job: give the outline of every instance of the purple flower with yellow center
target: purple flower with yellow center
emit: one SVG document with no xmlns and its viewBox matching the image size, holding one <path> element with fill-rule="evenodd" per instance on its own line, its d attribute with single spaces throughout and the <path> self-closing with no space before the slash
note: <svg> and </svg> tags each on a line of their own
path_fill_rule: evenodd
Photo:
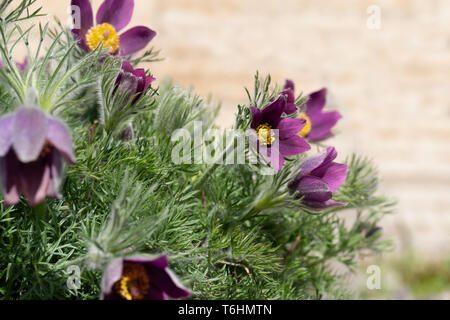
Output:
<svg viewBox="0 0 450 320">
<path fill-rule="evenodd" d="M 41 109 L 30 107 L 22 107 L 13 113 L 0 118 L 0 173 L 4 200 L 6 207 L 19 203 L 20 194 L 24 194 L 30 206 L 35 206 L 43 202 L 46 197 L 58 198 L 60 185 L 62 180 L 63 160 L 69 164 L 75 163 L 70 134 L 63 123 L 46 115 Z"/>
<path fill-rule="evenodd" d="M 286 106 L 286 100 L 284 96 L 280 95 L 278 99 L 262 109 L 254 107 L 249 107 L 252 115 L 251 129 L 255 130 L 258 140 L 258 146 L 259 152 L 270 159 L 276 171 L 280 170 L 284 163 L 284 157 L 298 155 L 310 149 L 310 146 L 304 139 L 297 135 L 306 123 L 304 119 L 281 118 Z M 273 156 L 271 156 L 273 152 L 272 147 L 275 144 L 278 148 L 278 160 Z M 266 153 L 263 148 L 260 148 L 261 145 L 266 146 Z M 278 130 L 278 135 L 275 135 L 273 130 Z M 279 139 L 276 144 L 276 139 Z"/>
<path fill-rule="evenodd" d="M 122 70 L 117 77 L 115 84 L 117 89 L 118 87 L 122 94 L 126 92 L 132 96 L 135 96 L 134 103 L 143 95 L 155 78 L 146 75 L 145 69 L 134 69 L 132 65 L 128 61 L 124 60 L 122 64 Z"/>
<path fill-rule="evenodd" d="M 298 192 L 296 196 L 297 199 L 302 198 L 304 203 L 312 208 L 321 209 L 329 208 L 339 206 L 346 205 L 347 203 L 331 201 L 333 192 L 337 190 L 346 180 L 348 169 L 346 165 L 333 162 L 337 156 L 337 152 L 333 146 L 321 153 L 307 160 L 299 167 L 299 172 L 292 182 L 288 185 L 292 193 Z"/>
<path fill-rule="evenodd" d="M 133 54 L 146 47 L 149 42 L 156 36 L 156 32 L 146 27 L 142 26 L 134 27 L 119 35 L 119 32 L 128 25 L 132 17 L 134 6 L 134 0 L 105 0 L 100 7 L 96 16 L 96 26 L 94 24 L 92 7 L 89 0 L 72 0 L 71 4 L 79 8 L 80 17 L 74 16 L 74 20 L 79 23 L 79 29 L 72 29 L 72 33 L 79 42 L 80 47 L 87 52 L 95 50 L 100 44 L 105 48 L 109 48 L 109 54 L 128 55 Z M 75 14 L 79 13 L 75 10 Z"/>
<path fill-rule="evenodd" d="M 342 117 L 340 113 L 336 111 L 323 112 L 326 102 L 327 88 L 320 89 L 322 90 L 311 93 L 308 100 L 303 107 L 304 110 L 299 114 L 298 118 L 306 120 L 306 124 L 299 133 L 302 136 L 311 142 L 320 141 L 333 136 L 331 130 Z M 291 114 L 297 111 L 297 107 L 295 105 L 295 97 L 294 93 L 295 87 L 293 81 L 288 79 L 284 87 L 285 91 L 282 92 L 287 98 L 288 103 L 285 112 L 287 114 Z"/>
<path fill-rule="evenodd" d="M 190 292 L 180 284 L 177 278 L 168 267 L 167 255 L 164 254 L 154 259 L 139 256 L 127 258 L 120 258 L 113 261 L 109 264 L 104 273 L 102 283 L 102 300 L 162 300 L 186 298 L 190 296 Z"/>
</svg>

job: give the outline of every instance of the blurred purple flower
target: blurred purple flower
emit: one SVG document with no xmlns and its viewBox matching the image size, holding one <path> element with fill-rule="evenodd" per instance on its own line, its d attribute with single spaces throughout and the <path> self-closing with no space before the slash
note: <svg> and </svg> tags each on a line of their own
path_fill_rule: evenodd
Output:
<svg viewBox="0 0 450 320">
<path fill-rule="evenodd" d="M 327 89 L 324 88 L 309 95 L 309 99 L 304 106 L 304 112 L 301 112 L 298 117 L 307 121 L 307 123 L 299 134 L 306 137 L 308 141 L 314 142 L 323 140 L 333 136 L 331 130 L 342 117 L 340 113 L 336 111 L 323 112 L 326 102 Z M 285 111 L 288 115 L 297 111 L 297 107 L 295 105 L 295 96 L 294 92 L 295 88 L 293 81 L 288 79 L 286 83 L 282 94 L 286 95 L 288 104 Z"/>
<path fill-rule="evenodd" d="M 270 158 L 274 167 L 277 171 L 281 169 L 284 163 L 284 157 L 298 155 L 310 149 L 310 146 L 304 139 L 297 135 L 307 121 L 301 119 L 281 118 L 286 106 L 286 99 L 282 95 L 276 100 L 261 110 L 255 107 L 249 107 L 252 115 L 251 129 L 255 130 L 258 137 L 258 146 L 262 144 L 267 147 L 267 154 L 264 154 L 259 147 L 259 152 Z M 277 138 L 274 134 L 272 130 L 278 130 L 278 136 L 279 158 L 274 160 L 271 156 L 272 151 L 271 148 Z"/>
<path fill-rule="evenodd" d="M 334 147 L 330 147 L 325 151 L 318 155 L 307 160 L 300 165 L 298 175 L 290 182 L 289 187 L 292 193 L 298 192 L 296 198 L 303 198 L 303 202 L 310 207 L 320 209 L 329 208 L 348 204 L 341 202 L 335 202 L 331 200 L 333 194 L 346 180 L 348 169 L 346 165 L 333 162 L 337 156 L 337 152 Z"/>
<path fill-rule="evenodd" d="M 131 96 L 135 96 L 134 101 L 135 102 L 143 95 L 155 78 L 146 75 L 145 69 L 134 69 L 133 67 L 128 61 L 124 60 L 122 66 L 122 70 L 117 77 L 115 84 L 118 89 L 123 93 L 127 92 Z"/>
<path fill-rule="evenodd" d="M 19 203 L 20 194 L 24 194 L 30 206 L 35 206 L 43 202 L 47 196 L 55 198 L 59 197 L 59 189 L 62 179 L 63 159 L 70 164 L 75 163 L 70 134 L 63 123 L 46 115 L 43 111 L 37 108 L 21 107 L 13 113 L 0 118 L 0 172 L 5 205 L 10 206 Z"/>
<path fill-rule="evenodd" d="M 87 52 L 94 50 L 101 42 L 104 48 L 110 48 L 109 54 L 116 54 L 124 56 L 135 53 L 146 47 L 149 42 L 156 36 L 156 32 L 146 27 L 142 26 L 134 27 L 119 35 L 119 32 L 128 25 L 131 20 L 134 8 L 134 0 L 105 0 L 100 7 L 96 16 L 97 25 L 94 25 L 93 10 L 89 0 L 72 0 L 71 4 L 78 7 L 80 16 L 76 16 L 76 10 L 73 17 L 76 23 L 78 22 L 77 29 L 72 29 L 72 33 L 79 42 L 80 47 Z"/>
<path fill-rule="evenodd" d="M 23 72 L 24 71 L 28 68 L 29 62 L 28 57 L 25 57 L 22 63 L 18 62 L 15 62 L 18 69 Z M 3 61 L 0 60 L 0 69 L 3 69 L 4 65 L 3 66 Z"/>
<path fill-rule="evenodd" d="M 167 256 L 164 254 L 155 259 L 151 259 L 139 256 L 127 258 L 120 258 L 113 261 L 109 264 L 104 273 L 102 281 L 102 300 L 168 300 L 169 297 L 176 299 L 190 297 L 190 292 L 180 284 L 176 277 L 168 267 Z"/>
</svg>

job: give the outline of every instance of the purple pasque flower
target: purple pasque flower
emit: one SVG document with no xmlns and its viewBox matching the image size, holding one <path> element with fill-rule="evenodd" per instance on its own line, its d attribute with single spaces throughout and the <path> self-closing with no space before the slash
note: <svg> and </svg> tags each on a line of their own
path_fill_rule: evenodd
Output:
<svg viewBox="0 0 450 320">
<path fill-rule="evenodd" d="M 80 47 L 87 52 L 94 50 L 102 43 L 103 48 L 110 48 L 109 53 L 119 55 L 129 55 L 137 52 L 146 47 L 149 42 L 156 36 L 156 32 L 146 27 L 142 26 L 134 27 L 119 35 L 119 32 L 128 25 L 132 17 L 134 6 L 134 0 L 105 0 L 100 7 L 96 16 L 96 23 L 94 26 L 93 10 L 89 0 L 71 0 L 72 6 L 78 7 L 80 10 L 74 10 L 73 16 L 75 23 L 79 23 L 78 29 L 72 29 L 72 33 L 79 42 Z"/>
<path fill-rule="evenodd" d="M 20 194 L 24 194 L 29 205 L 35 206 L 43 202 L 47 196 L 54 198 L 59 197 L 59 188 L 62 180 L 63 160 L 69 164 L 75 163 L 70 134 L 63 123 L 46 115 L 42 110 L 34 107 L 21 107 L 13 113 L 0 118 L 0 172 L 4 202 L 7 207 L 19 203 Z"/>
<path fill-rule="evenodd" d="M 117 77 L 115 84 L 118 89 L 123 93 L 127 92 L 131 96 L 135 96 L 134 103 L 143 95 L 155 78 L 146 75 L 145 69 L 134 69 L 132 65 L 128 61 L 124 60 L 122 64 L 122 70 Z"/>
<path fill-rule="evenodd" d="M 112 261 L 105 270 L 102 281 L 102 300 L 167 300 L 171 298 L 177 299 L 190 297 L 190 292 L 180 284 L 177 278 L 168 267 L 167 255 L 164 254 L 154 259 L 151 259 L 141 256 L 126 258 L 119 258 Z"/>
<path fill-rule="evenodd" d="M 327 88 L 320 89 L 322 90 L 311 93 L 307 102 L 302 106 L 304 110 L 300 113 L 298 117 L 307 121 L 307 123 L 299 133 L 309 141 L 312 142 L 321 141 L 333 136 L 331 130 L 342 117 L 338 111 L 323 112 L 326 102 Z M 288 115 L 297 111 L 297 107 L 295 105 L 295 97 L 294 93 L 295 87 L 293 81 L 288 79 L 286 82 L 283 93 L 287 96 L 288 105 L 285 111 Z"/>
<path fill-rule="evenodd" d="M 297 135 L 306 123 L 304 119 L 281 118 L 286 106 L 286 100 L 284 96 L 280 95 L 278 99 L 262 109 L 254 107 L 249 107 L 252 115 L 251 129 L 255 130 L 258 140 L 258 149 L 260 153 L 270 159 L 275 170 L 279 171 L 282 167 L 284 163 L 284 157 L 298 155 L 310 149 L 310 146 L 304 139 Z M 278 152 L 278 157 L 272 156 L 273 152 Z M 277 146 L 278 150 L 272 150 L 273 146 Z M 278 130 L 278 135 L 276 135 L 274 130 Z"/>
<path fill-rule="evenodd" d="M 348 169 L 347 165 L 333 162 L 337 156 L 337 152 L 334 147 L 330 147 L 323 152 L 307 160 L 299 166 L 299 172 L 295 178 L 290 182 L 288 186 L 292 193 L 298 192 L 296 199 L 303 198 L 303 202 L 310 207 L 318 209 L 322 209 L 345 205 L 348 203 L 336 202 L 331 200 L 333 194 L 346 180 Z"/>
</svg>

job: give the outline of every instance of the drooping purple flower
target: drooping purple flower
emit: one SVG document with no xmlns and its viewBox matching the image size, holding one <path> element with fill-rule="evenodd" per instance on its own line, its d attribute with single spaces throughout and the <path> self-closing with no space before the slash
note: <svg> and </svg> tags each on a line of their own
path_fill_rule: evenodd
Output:
<svg viewBox="0 0 450 320">
<path fill-rule="evenodd" d="M 32 107 L 21 107 L 13 113 L 0 118 L 0 171 L 4 201 L 6 206 L 10 206 L 19 203 L 20 194 L 24 194 L 30 206 L 35 206 L 43 202 L 46 197 L 58 198 L 60 185 L 62 180 L 63 160 L 70 164 L 75 163 L 70 134 L 64 124 L 57 120 L 48 116 L 40 109 Z"/>
<path fill-rule="evenodd" d="M 190 292 L 180 284 L 177 278 L 168 267 L 167 255 L 163 254 L 155 259 L 150 259 L 145 257 L 139 256 L 127 258 L 120 258 L 115 260 L 110 263 L 103 274 L 102 285 L 102 300 L 162 300 L 186 298 L 190 296 Z"/>
<path fill-rule="evenodd" d="M 303 202 L 307 205 L 313 208 L 320 209 L 328 208 L 345 205 L 348 203 L 331 201 L 333 192 L 337 190 L 346 180 L 348 169 L 346 165 L 333 162 L 337 156 L 337 152 L 334 147 L 329 147 L 327 150 L 305 161 L 299 168 L 299 172 L 292 182 L 288 185 L 292 193 L 298 192 L 296 198 L 303 198 Z"/>
<path fill-rule="evenodd" d="M 116 86 L 122 93 L 126 92 L 130 94 L 130 96 L 135 96 L 134 103 L 143 95 L 155 78 L 146 75 L 145 69 L 134 69 L 133 67 L 128 61 L 124 60 L 122 64 L 122 70 L 117 77 L 115 84 Z"/>
<path fill-rule="evenodd" d="M 284 163 L 284 157 L 298 155 L 310 149 L 310 146 L 304 139 L 297 135 L 302 129 L 306 122 L 304 119 L 281 118 L 286 106 L 286 99 L 282 95 L 276 100 L 261 110 L 255 107 L 249 107 L 252 115 L 251 129 L 255 130 L 258 140 L 259 152 L 270 159 L 275 170 L 280 170 Z M 278 159 L 273 154 L 272 145 L 278 146 Z M 278 136 L 274 134 L 274 130 L 278 130 Z M 267 148 L 260 148 L 261 145 Z"/>
<path fill-rule="evenodd" d="M 313 142 L 324 140 L 333 136 L 331 130 L 342 117 L 340 113 L 336 111 L 323 112 L 326 102 L 327 89 L 325 88 L 312 93 L 307 97 L 309 98 L 305 105 L 301 106 L 304 110 L 298 117 L 307 121 L 307 123 L 299 134 L 306 138 L 308 141 Z M 291 114 L 297 111 L 297 107 L 295 105 L 295 96 L 294 92 L 295 88 L 293 81 L 288 79 L 286 82 L 283 93 L 287 96 L 288 104 L 285 110 L 286 114 Z"/>
<path fill-rule="evenodd" d="M 119 32 L 128 25 L 131 20 L 134 8 L 134 0 L 105 0 L 100 7 L 96 16 L 96 25 L 94 25 L 93 10 L 89 0 L 72 0 L 71 4 L 81 10 L 74 10 L 73 16 L 75 23 L 79 23 L 78 29 L 72 29 L 72 33 L 79 42 L 80 47 L 87 52 L 94 50 L 101 44 L 105 48 L 110 48 L 109 53 L 123 56 L 135 53 L 146 47 L 149 42 L 156 36 L 156 32 L 146 27 L 142 26 L 134 27 L 119 35 Z M 79 12 L 80 16 L 76 16 Z"/>
</svg>

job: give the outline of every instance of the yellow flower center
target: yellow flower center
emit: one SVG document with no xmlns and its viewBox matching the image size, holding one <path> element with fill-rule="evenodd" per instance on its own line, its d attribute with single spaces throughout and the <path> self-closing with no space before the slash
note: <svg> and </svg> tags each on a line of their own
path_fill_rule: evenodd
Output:
<svg viewBox="0 0 450 320">
<path fill-rule="evenodd" d="M 139 264 L 133 263 L 124 263 L 122 275 L 121 279 L 115 284 L 115 289 L 118 294 L 123 298 L 127 300 L 142 300 L 148 292 L 149 286 L 149 279 L 146 271 L 144 266 Z"/>
<path fill-rule="evenodd" d="M 272 132 L 272 128 L 268 123 L 264 123 L 264 124 L 258 126 L 256 130 L 257 135 L 258 135 L 260 140 L 262 144 L 266 145 L 270 145 L 275 141 L 275 137 L 274 137 Z"/>
<path fill-rule="evenodd" d="M 298 117 L 298 118 L 306 120 L 306 123 L 302 130 L 299 133 L 301 136 L 306 137 L 310 132 L 312 128 L 311 121 L 309 117 L 304 113 L 301 113 Z"/>
<path fill-rule="evenodd" d="M 97 25 L 93 27 L 87 32 L 86 37 L 86 41 L 87 45 L 91 51 L 96 49 L 101 43 L 104 48 L 110 48 L 109 54 L 113 54 L 118 50 L 119 46 L 119 36 L 115 29 L 112 25 L 107 23 L 102 23 L 104 24 Z"/>
</svg>

